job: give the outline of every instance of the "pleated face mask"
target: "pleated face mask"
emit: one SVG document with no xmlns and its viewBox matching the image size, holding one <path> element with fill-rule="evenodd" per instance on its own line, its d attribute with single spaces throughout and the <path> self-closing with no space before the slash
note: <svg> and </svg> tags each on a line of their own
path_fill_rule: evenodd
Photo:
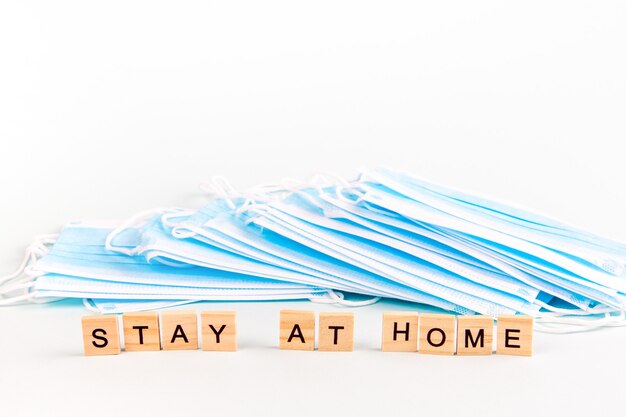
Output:
<svg viewBox="0 0 626 417">
<path fill-rule="evenodd" d="M 372 208 L 365 205 L 338 198 L 330 194 L 321 194 L 321 199 L 342 210 L 332 208 L 325 210 L 328 217 L 345 219 L 361 225 L 384 235 L 412 243 L 416 241 L 424 242 L 429 240 L 440 244 L 437 248 L 443 254 L 448 253 L 439 248 L 450 248 L 457 251 L 447 255 L 487 271 L 498 273 L 498 278 L 507 277 L 513 281 L 509 288 L 513 290 L 512 294 L 517 294 L 526 299 L 525 293 L 533 295 L 538 291 L 537 302 L 554 297 L 561 299 L 575 307 L 584 310 L 588 309 L 592 300 L 572 291 L 568 290 L 549 280 L 544 282 L 538 275 L 538 271 L 532 270 L 528 272 L 521 268 L 519 269 L 496 253 L 444 233 L 441 229 L 430 228 L 404 218 L 394 213 Z M 509 286 L 506 280 L 502 285 Z M 528 287 L 535 288 L 529 292 Z M 552 280 L 558 280 L 557 276 Z"/>
<path fill-rule="evenodd" d="M 374 201 L 382 197 L 389 204 L 390 194 L 380 194 L 386 188 L 420 204 L 414 204 L 413 211 L 415 218 L 430 222 L 445 222 L 445 227 L 478 236 L 524 252 L 577 274 L 601 279 L 603 272 L 616 277 L 623 273 L 626 260 L 626 250 L 620 244 L 586 234 L 577 233 L 563 225 L 548 226 L 543 223 L 529 222 L 521 223 L 516 216 L 503 216 L 501 211 L 489 210 L 486 199 L 481 201 L 484 206 L 469 205 L 463 201 L 446 197 L 441 188 L 436 192 L 417 184 L 408 177 L 382 170 L 366 171 L 366 178 L 371 177 L 383 187 L 372 186 L 369 182 L 362 182 L 366 192 L 364 201 Z M 504 210 L 503 206 L 492 204 L 499 210 Z M 626 285 L 626 280 L 621 280 L 621 285 Z M 514 211 L 518 215 L 524 214 Z"/>
<path fill-rule="evenodd" d="M 523 239 L 510 229 L 493 222 L 486 228 L 484 220 L 467 215 L 456 207 L 451 208 L 416 195 L 410 186 L 376 175 L 380 182 L 375 182 L 369 176 L 355 186 L 354 195 L 358 196 L 352 206 L 359 206 L 361 216 L 365 213 L 371 218 L 373 213 L 389 221 L 399 223 L 407 229 L 426 226 L 446 239 L 452 239 L 462 246 L 464 251 L 479 251 L 500 263 L 500 267 L 515 268 L 519 279 L 519 271 L 526 275 L 526 282 L 555 297 L 555 301 L 564 300 L 572 305 L 563 309 L 541 303 L 546 309 L 566 314 L 594 315 L 601 311 L 607 314 L 611 312 L 623 313 L 624 303 L 623 291 L 625 280 L 620 276 L 616 276 L 620 269 L 620 260 L 623 255 L 619 250 L 622 245 L 591 235 L 588 239 L 593 245 L 596 257 L 592 264 L 591 258 L 583 259 L 581 252 L 568 253 L 569 245 L 559 245 L 559 241 L 567 239 L 572 246 L 572 235 L 581 240 L 584 234 L 555 222 L 543 221 L 541 229 L 544 235 L 547 227 L 558 229 L 558 240 L 551 235 L 551 241 L 536 239 L 531 232 Z M 503 221 L 505 216 L 496 214 L 497 221 Z M 504 206 L 500 205 L 491 211 L 504 210 Z M 489 212 L 489 208 L 482 207 L 481 212 Z M 482 204 L 487 205 L 486 200 L 479 200 Z M 536 217 L 538 223 L 542 218 Z"/>
<path fill-rule="evenodd" d="M 432 184 L 404 174 L 383 169 L 365 170 L 365 177 L 371 177 L 397 191 L 401 188 L 414 198 L 420 199 L 419 195 L 429 194 L 431 198 L 440 199 L 443 203 L 456 204 L 464 212 L 463 218 L 474 217 L 483 225 L 496 219 L 507 223 L 506 227 L 514 234 L 521 236 L 530 236 L 529 240 L 537 243 L 541 243 L 548 247 L 558 247 L 566 246 L 606 271 L 615 275 L 620 275 L 624 265 L 626 253 L 626 245 L 603 238 L 543 216 L 507 205 L 454 190 Z M 593 254 L 585 254 L 584 250 L 590 250 Z M 510 229 L 509 226 L 518 226 L 522 228 Z"/>
<path fill-rule="evenodd" d="M 440 229 L 450 236 L 458 238 L 510 260 L 517 266 L 526 265 L 532 270 L 540 271 L 540 275 L 557 277 L 572 284 L 570 288 L 580 290 L 584 288 L 613 297 L 617 307 L 623 304 L 622 295 L 626 286 L 626 280 L 611 273 L 600 267 L 567 252 L 567 246 L 557 247 L 554 241 L 551 248 L 501 231 L 506 229 L 504 225 L 499 229 L 495 222 L 489 227 L 482 224 L 465 218 L 458 211 L 454 214 L 448 213 L 454 211 L 447 206 L 447 213 L 442 206 L 434 207 L 390 190 L 386 186 L 364 183 L 359 186 L 366 192 L 362 197 L 363 201 L 394 211 L 414 221 L 427 224 Z M 615 262 L 617 258 L 608 253 L 606 257 L 601 256 L 597 258 L 598 264 L 607 264 L 607 262 Z"/>
<path fill-rule="evenodd" d="M 299 269 L 289 269 L 259 260 L 230 250 L 222 244 L 194 239 L 188 239 L 172 236 L 170 229 L 161 222 L 162 215 L 173 214 L 180 216 L 178 212 L 164 211 L 156 215 L 150 216 L 147 221 L 143 221 L 140 216 L 115 230 L 108 236 L 105 244 L 106 248 L 112 252 L 141 258 L 150 263 L 156 263 L 177 266 L 199 266 L 216 270 L 299 283 L 312 286 L 325 287 L 326 281 L 317 276 L 309 274 L 310 271 Z M 123 236 L 130 233 L 139 237 L 127 247 Z"/>
<path fill-rule="evenodd" d="M 325 279 L 324 284 L 334 289 L 362 293 L 360 294 L 392 297 L 410 301 L 427 303 L 449 310 L 469 311 L 466 308 L 459 307 L 416 290 L 397 283 L 348 263 L 329 256 L 297 238 L 293 239 L 272 229 L 259 227 L 245 215 L 236 216 L 232 211 L 223 207 L 216 209 L 215 204 L 210 204 L 189 219 L 181 222 L 173 228 L 173 235 L 185 239 L 189 238 L 211 243 L 223 245 L 234 252 L 286 268 L 297 268 L 302 271 Z"/>
<path fill-rule="evenodd" d="M 52 246 L 51 250 L 46 250 L 26 268 L 27 278 L 6 289 L 8 291 L 24 290 L 25 294 L 17 296 L 16 300 L 30 299 L 41 300 L 63 298 L 81 298 L 94 300 L 90 303 L 101 311 L 111 312 L 135 310 L 153 306 L 140 301 L 157 300 L 168 305 L 200 300 L 235 301 L 302 299 L 327 299 L 328 290 L 310 286 L 194 266 L 178 267 L 160 264 L 148 264 L 143 258 L 124 255 L 106 250 L 104 244 L 111 228 L 78 223 L 72 223 L 65 227 L 56 240 L 48 239 L 47 244 Z M 130 230 L 118 237 L 118 243 L 123 247 L 133 247 L 139 237 L 135 230 Z M 128 300 L 125 304 L 98 301 L 107 299 Z"/>
<path fill-rule="evenodd" d="M 355 265 L 393 281 L 451 302 L 471 311 L 493 315 L 520 312 L 529 314 L 540 308 L 529 303 L 539 294 L 536 290 L 493 272 L 470 265 L 441 254 L 433 247 L 427 248 L 423 245 L 417 245 L 382 235 L 355 223 L 332 219 L 323 215 L 323 207 L 316 207 L 319 201 L 306 208 L 307 201 L 296 195 L 282 201 L 268 203 L 254 208 L 253 222 L 267 228 L 283 233 L 290 232 L 292 237 L 318 249 L 325 254 Z"/>
<path fill-rule="evenodd" d="M 520 313 L 534 316 L 545 330 L 561 332 L 555 325 L 572 324 L 575 331 L 600 326 L 626 324 L 624 312 L 626 285 L 626 246 L 527 211 L 440 186 L 395 171 L 372 168 L 355 181 L 321 176 L 306 184 L 292 181 L 260 186 L 240 195 L 223 181 L 214 181 L 208 189 L 217 197 L 198 210 L 160 209 L 141 214 L 116 227 L 82 223 L 69 224 L 58 237 L 47 236 L 37 240 L 29 249 L 28 255 L 18 273 L 0 280 L 0 305 L 22 300 L 43 300 L 71 297 L 87 299 L 86 306 L 101 312 L 131 311 L 203 300 L 252 300 L 305 299 L 359 306 L 386 297 L 426 304 L 461 314 L 478 313 L 492 315 Z M 372 297 L 364 301 L 347 301 L 338 290 Z M 14 297 L 5 296 L 22 291 Z"/>
</svg>

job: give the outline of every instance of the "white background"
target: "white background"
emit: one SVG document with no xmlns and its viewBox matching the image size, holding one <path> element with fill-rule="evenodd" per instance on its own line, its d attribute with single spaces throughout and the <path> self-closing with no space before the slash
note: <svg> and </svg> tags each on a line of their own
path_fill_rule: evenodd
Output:
<svg viewBox="0 0 626 417">
<path fill-rule="evenodd" d="M 34 234 L 56 232 L 67 221 L 77 219 L 123 219 L 140 210 L 167 205 L 198 207 L 205 199 L 196 186 L 214 174 L 224 174 L 239 188 L 287 177 L 305 179 L 318 170 L 354 177 L 359 167 L 383 165 L 411 172 L 438 182 L 512 201 L 620 240 L 626 240 L 624 170 L 626 127 L 626 4 L 617 1 L 421 2 L 315 1 L 162 2 L 4 1 L 0 3 L 0 275 L 12 271 Z M 79 319 L 84 311 L 77 303 L 0 309 L 0 415 L 121 416 L 135 412 L 149 415 L 397 415 L 402 414 L 573 415 L 620 413 L 622 407 L 626 329 L 613 329 L 577 335 L 555 336 L 536 334 L 535 357 L 442 358 L 418 354 L 386 354 L 378 351 L 381 311 L 412 306 L 383 304 L 357 310 L 357 350 L 351 354 L 281 352 L 277 350 L 278 310 L 284 306 L 333 310 L 303 302 L 219 305 L 239 311 L 241 351 L 233 355 L 198 352 L 125 353 L 117 357 L 83 358 Z"/>
</svg>

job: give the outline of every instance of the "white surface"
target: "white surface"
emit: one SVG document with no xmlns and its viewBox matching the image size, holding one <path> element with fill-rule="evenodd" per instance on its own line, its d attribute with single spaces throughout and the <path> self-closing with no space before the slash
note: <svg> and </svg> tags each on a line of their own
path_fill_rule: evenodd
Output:
<svg viewBox="0 0 626 417">
<path fill-rule="evenodd" d="M 239 188 L 288 176 L 303 179 L 318 170 L 353 176 L 359 166 L 384 165 L 406 170 L 442 183 L 510 200 L 620 240 L 626 240 L 623 143 L 626 135 L 626 55 L 624 51 L 626 7 L 622 2 L 356 2 L 82 2 L 5 1 L 0 4 L 0 187 L 0 274 L 11 271 L 34 234 L 54 232 L 71 219 L 121 219 L 146 208 L 174 205 L 196 207 L 203 203 L 196 184 L 215 174 L 225 174 Z M 0 415 L 121 416 L 135 412 L 150 415 L 392 415 L 416 413 L 503 415 L 600 415 L 621 412 L 626 328 L 577 335 L 555 336 L 536 334 L 535 357 L 448 358 L 414 354 L 384 354 L 378 351 L 381 312 L 398 306 L 383 304 L 357 310 L 357 349 L 352 355 L 277 351 L 278 310 L 283 307 L 333 309 L 307 303 L 218 305 L 239 311 L 241 351 L 235 354 L 188 352 L 126 353 L 116 357 L 89 358 L 81 357 L 80 308 L 79 304 L 0 308 Z"/>
</svg>

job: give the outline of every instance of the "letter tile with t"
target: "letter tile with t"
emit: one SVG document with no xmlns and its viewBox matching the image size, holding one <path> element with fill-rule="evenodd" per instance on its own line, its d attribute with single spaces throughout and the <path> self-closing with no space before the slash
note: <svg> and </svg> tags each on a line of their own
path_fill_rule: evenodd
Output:
<svg viewBox="0 0 626 417">
<path fill-rule="evenodd" d="M 326 312 L 319 315 L 319 342 L 318 351 L 353 351 L 354 347 L 354 313 L 350 312 Z"/>
<path fill-rule="evenodd" d="M 139 312 L 125 313 L 122 315 L 124 335 L 124 345 L 126 351 L 159 351 L 161 347 L 160 343 L 159 326 L 158 313 L 155 311 L 151 312 Z"/>
</svg>

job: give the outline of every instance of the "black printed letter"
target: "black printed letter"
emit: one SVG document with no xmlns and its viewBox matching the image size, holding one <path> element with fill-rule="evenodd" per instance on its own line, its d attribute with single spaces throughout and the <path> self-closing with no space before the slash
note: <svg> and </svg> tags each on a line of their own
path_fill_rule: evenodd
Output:
<svg viewBox="0 0 626 417">
<path fill-rule="evenodd" d="M 478 331 L 476 339 L 473 338 L 470 329 L 465 329 L 465 348 L 469 348 L 469 344 L 471 343 L 472 347 L 475 348 L 477 347 L 479 342 L 480 342 L 480 347 L 483 348 L 484 346 L 484 329 L 481 329 Z"/>
<path fill-rule="evenodd" d="M 505 347 L 508 348 L 518 348 L 522 347 L 520 345 L 510 344 L 509 341 L 512 340 L 520 340 L 520 338 L 516 336 L 511 336 L 510 333 L 520 333 L 520 329 L 505 329 Z"/>
<path fill-rule="evenodd" d="M 219 331 L 216 330 L 212 324 L 209 325 L 209 326 L 212 330 L 216 336 L 216 343 L 220 343 L 220 335 L 225 328 L 226 326 L 225 324 L 220 327 Z"/>
<path fill-rule="evenodd" d="M 301 343 L 306 343 L 304 338 L 300 327 L 299 324 L 295 324 L 287 341 L 289 344 L 293 338 L 296 337 L 300 339 Z"/>
<path fill-rule="evenodd" d="M 108 339 L 102 336 L 97 335 L 96 333 L 101 333 L 105 336 L 107 334 L 106 330 L 99 328 L 92 330 L 92 337 L 95 339 L 100 340 L 103 342 L 101 343 L 97 343 L 96 341 L 92 341 L 93 346 L 97 348 L 103 348 L 107 346 L 108 344 Z"/>
<path fill-rule="evenodd" d="M 397 335 L 400 334 L 404 334 L 405 336 L 405 341 L 409 341 L 409 333 L 410 323 L 406 322 L 405 330 L 398 330 L 398 323 L 394 321 L 394 325 L 393 340 L 397 342 Z"/>
<path fill-rule="evenodd" d="M 188 339 L 181 325 L 179 324 L 178 324 L 175 329 L 175 331 L 173 335 L 170 343 L 175 343 L 175 339 L 179 337 L 182 337 L 185 343 L 189 343 Z"/>
<path fill-rule="evenodd" d="M 427 336 L 427 341 L 431 346 L 435 347 L 439 347 L 443 345 L 445 343 L 446 339 L 446 335 L 444 331 L 442 329 L 438 328 L 433 328 L 428 331 Z M 441 335 L 441 340 L 440 342 L 436 344 L 432 342 L 431 337 L 431 336 L 433 332 L 439 332 Z"/>
<path fill-rule="evenodd" d="M 137 329 L 139 332 L 139 344 L 143 344 L 143 330 L 150 328 L 147 326 L 133 326 L 133 329 Z"/>
<path fill-rule="evenodd" d="M 338 343 L 338 330 L 344 329 L 344 326 L 329 326 L 329 330 L 330 329 L 334 330 L 334 345 L 337 345 Z"/>
</svg>

